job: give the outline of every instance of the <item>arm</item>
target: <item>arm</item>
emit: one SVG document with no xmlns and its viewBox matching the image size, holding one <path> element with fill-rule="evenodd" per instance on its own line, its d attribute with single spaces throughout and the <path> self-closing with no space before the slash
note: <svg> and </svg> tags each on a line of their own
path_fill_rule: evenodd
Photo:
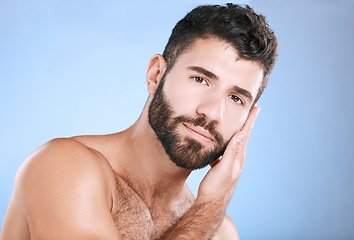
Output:
<svg viewBox="0 0 354 240">
<path fill-rule="evenodd" d="M 243 168 L 244 164 L 246 146 L 253 126 L 260 108 L 255 106 L 250 112 L 249 116 L 242 130 L 234 135 L 230 141 L 221 160 L 217 160 L 213 162 L 212 167 L 204 178 L 199 187 L 198 194 L 195 203 L 164 235 L 162 239 L 210 239 L 214 237 L 224 219 L 223 227 L 219 230 L 225 229 L 231 234 L 236 233 L 236 236 L 225 236 L 229 234 L 218 233 L 217 239 L 238 239 L 236 228 L 228 223 L 228 219 L 224 220 L 225 210 L 235 188 Z"/>
<path fill-rule="evenodd" d="M 108 184 L 106 167 L 103 162 L 102 156 L 90 150 L 74 140 L 68 139 L 57 139 L 49 142 L 30 155 L 19 171 L 17 177 L 15 185 L 15 190 L 21 197 L 19 205 L 21 207 L 27 221 L 31 235 L 31 239 L 90 239 L 121 239 L 110 214 L 110 194 Z"/>
<path fill-rule="evenodd" d="M 218 229 L 213 240 L 229 240 L 227 239 L 234 240 L 238 240 L 240 239 L 236 228 L 233 222 L 229 216 L 225 215 L 224 219 L 221 225 Z"/>
</svg>

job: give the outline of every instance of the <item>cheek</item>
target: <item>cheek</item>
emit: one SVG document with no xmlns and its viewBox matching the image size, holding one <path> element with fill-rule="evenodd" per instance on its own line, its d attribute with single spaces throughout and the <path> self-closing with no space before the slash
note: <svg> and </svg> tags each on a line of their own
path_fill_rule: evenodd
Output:
<svg viewBox="0 0 354 240">
<path fill-rule="evenodd" d="M 167 81 L 166 82 L 164 86 L 164 91 L 165 95 L 167 98 L 173 109 L 177 115 L 182 114 L 187 114 L 191 115 L 195 114 L 195 112 L 196 106 L 199 100 L 195 91 L 189 84 L 184 81 L 179 81 L 177 85 L 176 82 L 178 81 L 172 81 L 172 79 Z"/>
<path fill-rule="evenodd" d="M 225 121 L 225 131 L 224 138 L 228 140 L 237 132 L 241 130 L 244 124 L 247 119 L 249 111 L 247 110 L 246 110 L 236 114 L 229 118 L 227 119 L 229 120 Z"/>
</svg>

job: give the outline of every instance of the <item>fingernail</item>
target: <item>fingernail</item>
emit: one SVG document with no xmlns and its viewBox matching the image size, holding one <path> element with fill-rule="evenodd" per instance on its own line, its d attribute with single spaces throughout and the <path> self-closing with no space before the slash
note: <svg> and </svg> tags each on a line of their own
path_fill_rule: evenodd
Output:
<svg viewBox="0 0 354 240">
<path fill-rule="evenodd" d="M 238 133 L 237 138 L 237 140 L 236 138 L 237 142 L 242 143 L 244 140 L 246 136 L 246 133 L 245 133 L 241 131 L 241 132 Z"/>
</svg>

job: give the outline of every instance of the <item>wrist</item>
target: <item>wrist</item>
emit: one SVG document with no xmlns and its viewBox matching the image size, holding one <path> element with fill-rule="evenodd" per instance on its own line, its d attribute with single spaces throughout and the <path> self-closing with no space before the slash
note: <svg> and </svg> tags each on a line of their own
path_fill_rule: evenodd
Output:
<svg viewBox="0 0 354 240">
<path fill-rule="evenodd" d="M 227 192 L 214 193 L 214 194 L 198 192 L 197 199 L 196 197 L 195 203 L 200 204 L 206 204 L 211 203 L 214 205 L 221 206 L 219 207 L 223 206 L 226 208 L 232 196 L 233 191 L 225 191 Z"/>
</svg>

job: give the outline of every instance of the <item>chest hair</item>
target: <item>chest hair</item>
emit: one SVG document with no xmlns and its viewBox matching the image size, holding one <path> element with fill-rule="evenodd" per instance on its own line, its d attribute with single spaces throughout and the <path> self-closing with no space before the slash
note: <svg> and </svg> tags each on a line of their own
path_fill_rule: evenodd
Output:
<svg viewBox="0 0 354 240">
<path fill-rule="evenodd" d="M 116 192 L 114 199 L 112 211 L 112 216 L 119 231 L 123 238 L 124 239 L 132 239 L 136 240 L 143 239 L 157 239 L 171 226 L 190 208 L 194 200 L 189 196 L 182 199 L 173 201 L 169 204 L 164 201 L 163 194 L 159 194 L 153 199 L 156 199 L 153 205 L 149 208 L 139 195 L 131 186 L 128 180 L 124 179 L 116 174 Z"/>
</svg>

